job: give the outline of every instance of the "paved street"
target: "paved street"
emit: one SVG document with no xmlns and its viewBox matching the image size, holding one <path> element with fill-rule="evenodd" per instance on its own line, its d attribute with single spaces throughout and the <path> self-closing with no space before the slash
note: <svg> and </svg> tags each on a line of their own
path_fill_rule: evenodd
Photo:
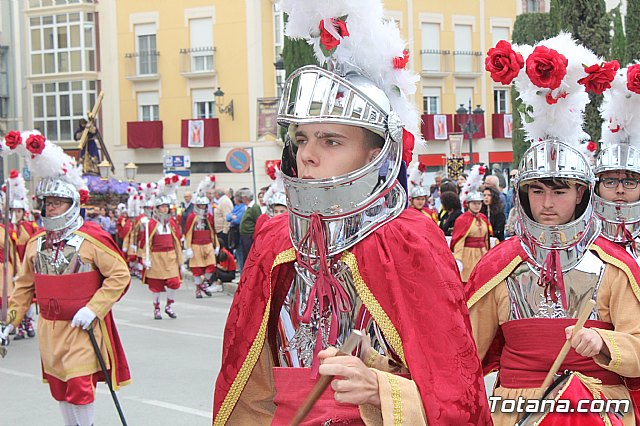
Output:
<svg viewBox="0 0 640 426">
<path fill-rule="evenodd" d="M 220 366 L 222 334 L 232 296 L 226 293 L 214 294 L 212 298 L 195 299 L 193 284 L 187 281 L 178 293 L 177 302 L 174 307 L 179 319 L 172 320 L 165 316 L 162 321 L 152 320 L 153 310 L 150 293 L 136 278 L 123 299 L 115 306 L 114 313 L 132 374 L 132 384 L 122 388 L 118 395 L 129 425 L 184 425 L 195 426 L 211 424 L 212 401 L 214 381 Z M 11 343 L 7 357 L 0 360 L 0 425 L 62 425 L 62 420 L 57 404 L 51 397 L 47 385 L 42 384 L 37 342 L 35 338 Z M 104 383 L 99 383 L 97 393 L 96 425 L 119 425 L 119 420 L 107 387 Z"/>
</svg>

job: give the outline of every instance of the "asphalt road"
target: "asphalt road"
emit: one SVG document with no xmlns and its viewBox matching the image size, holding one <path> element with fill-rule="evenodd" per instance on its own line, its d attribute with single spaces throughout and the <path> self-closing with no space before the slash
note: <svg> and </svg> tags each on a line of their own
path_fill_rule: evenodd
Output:
<svg viewBox="0 0 640 426">
<path fill-rule="evenodd" d="M 163 320 L 154 320 L 151 296 L 146 287 L 136 279 L 125 296 L 114 308 L 115 319 L 132 374 L 132 383 L 122 388 L 117 394 L 129 425 L 173 425 L 198 426 L 211 424 L 214 382 L 220 367 L 222 334 L 232 297 L 228 292 L 215 294 L 211 298 L 195 299 L 193 283 L 186 281 L 178 292 L 174 309 L 179 318 L 172 320 L 163 314 Z M 47 385 L 42 383 L 37 337 L 11 343 L 6 358 L 0 360 L 0 425 L 63 425 L 57 402 L 52 399 Z M 119 419 L 108 389 L 104 382 L 97 386 L 95 426 L 120 425 Z"/>
</svg>

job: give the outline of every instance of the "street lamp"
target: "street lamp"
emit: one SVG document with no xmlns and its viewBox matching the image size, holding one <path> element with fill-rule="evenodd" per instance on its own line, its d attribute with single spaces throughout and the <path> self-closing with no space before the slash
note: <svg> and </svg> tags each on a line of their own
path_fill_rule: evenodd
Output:
<svg viewBox="0 0 640 426">
<path fill-rule="evenodd" d="M 224 96 L 224 92 L 218 87 L 214 94 L 216 104 L 218 108 L 219 113 L 224 114 L 229 114 L 234 121 L 234 107 L 233 100 L 230 101 L 228 105 L 223 107 Z"/>
<path fill-rule="evenodd" d="M 473 134 L 481 130 L 481 126 L 476 124 L 473 119 L 472 113 L 475 115 L 480 115 L 484 114 L 484 110 L 479 105 L 472 111 L 471 99 L 469 99 L 468 108 L 467 110 L 464 106 L 464 104 L 460 104 L 460 108 L 456 109 L 456 113 L 459 117 L 459 123 L 460 127 L 464 134 L 468 136 L 469 146 L 470 160 L 469 160 L 471 168 L 474 164 L 473 155 Z M 467 115 L 467 119 L 466 123 L 462 124 L 462 115 Z"/>
<path fill-rule="evenodd" d="M 125 174 L 128 181 L 128 182 L 132 182 L 134 181 L 137 174 L 137 170 L 138 166 L 132 162 L 129 162 L 125 167 Z"/>
<path fill-rule="evenodd" d="M 102 159 L 104 160 L 97 165 L 100 175 L 100 179 L 103 181 L 107 181 L 109 178 L 109 172 L 111 168 L 111 163 L 105 159 Z"/>
</svg>

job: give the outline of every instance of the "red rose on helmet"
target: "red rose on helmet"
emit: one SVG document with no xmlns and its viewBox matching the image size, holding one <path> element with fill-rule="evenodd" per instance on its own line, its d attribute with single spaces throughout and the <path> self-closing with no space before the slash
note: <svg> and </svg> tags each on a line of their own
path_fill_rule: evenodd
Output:
<svg viewBox="0 0 640 426">
<path fill-rule="evenodd" d="M 618 61 L 615 60 L 603 63 L 602 65 L 596 64 L 584 68 L 587 76 L 578 80 L 578 83 L 584 85 L 586 93 L 590 91 L 596 94 L 602 94 L 607 89 L 611 88 L 611 83 L 614 79 L 616 73 L 620 67 Z"/>
<path fill-rule="evenodd" d="M 341 40 L 336 38 L 330 33 L 326 30 L 325 25 L 325 21 L 321 20 L 319 25 L 320 33 L 320 42 L 324 48 L 328 51 L 336 47 L 340 44 Z M 349 36 L 349 33 L 345 21 L 339 19 L 331 18 L 331 24 L 337 32 L 341 38 Z"/>
<path fill-rule="evenodd" d="M 28 151 L 34 155 L 38 154 L 38 155 L 42 153 L 45 147 L 45 138 L 41 135 L 32 134 L 27 140 L 25 144 Z"/>
<path fill-rule="evenodd" d="M 413 134 L 403 128 L 402 147 L 402 158 L 405 162 L 406 166 L 412 161 L 414 145 L 415 145 L 415 138 Z"/>
<path fill-rule="evenodd" d="M 173 175 L 171 178 L 171 179 L 173 183 L 177 183 L 179 180 L 179 176 L 177 175 Z"/>
<path fill-rule="evenodd" d="M 89 191 L 85 189 L 81 189 L 79 190 L 80 200 L 81 204 L 84 204 L 88 202 L 89 200 Z"/>
<path fill-rule="evenodd" d="M 15 179 L 18 178 L 19 174 L 19 173 L 16 169 L 12 169 L 9 176 L 11 179 Z"/>
<path fill-rule="evenodd" d="M 209 178 L 209 179 L 211 182 L 215 182 L 216 180 L 215 176 L 213 175 L 212 174 Z"/>
<path fill-rule="evenodd" d="M 542 88 L 548 88 L 553 90 L 559 87 L 563 78 L 565 77 L 567 71 L 568 61 L 565 56 L 553 49 L 543 46 L 537 46 L 534 50 L 528 57 L 526 61 L 526 72 L 533 84 Z"/>
<path fill-rule="evenodd" d="M 521 54 L 514 51 L 510 43 L 505 40 L 500 40 L 494 48 L 489 49 L 485 62 L 485 69 L 490 73 L 491 77 L 495 82 L 499 82 L 506 85 L 510 84 L 524 66 L 524 60 Z"/>
<path fill-rule="evenodd" d="M 401 57 L 394 57 L 393 60 L 393 67 L 396 69 L 404 69 L 406 66 L 409 60 L 409 52 L 407 49 L 403 50 L 403 56 Z"/>
<path fill-rule="evenodd" d="M 598 146 L 598 144 L 597 143 L 593 141 L 589 141 L 586 146 L 587 150 L 591 152 L 595 152 L 597 150 Z"/>
<path fill-rule="evenodd" d="M 14 149 L 22 142 L 22 139 L 19 131 L 9 131 L 5 136 L 5 142 L 8 147 L 13 150 Z"/>
<path fill-rule="evenodd" d="M 168 185 L 171 183 L 171 177 L 168 176 L 164 178 L 164 182 L 167 186 Z"/>
<path fill-rule="evenodd" d="M 627 86 L 628 90 L 635 93 L 640 94 L 640 64 L 635 64 L 627 67 Z"/>
</svg>

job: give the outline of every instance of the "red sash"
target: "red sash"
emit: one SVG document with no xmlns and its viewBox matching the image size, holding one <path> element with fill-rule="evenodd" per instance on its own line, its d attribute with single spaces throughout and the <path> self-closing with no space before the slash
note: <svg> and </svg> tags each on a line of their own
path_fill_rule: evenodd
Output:
<svg viewBox="0 0 640 426">
<path fill-rule="evenodd" d="M 509 321 L 502 325 L 502 329 L 505 339 L 505 344 L 500 359 L 500 386 L 507 388 L 539 388 L 565 341 L 565 328 L 576 323 L 577 319 L 556 319 L 532 318 L 526 319 Z M 588 376 L 600 379 L 604 385 L 617 385 L 622 383 L 622 378 L 617 374 L 602 368 L 595 363 L 593 359 L 581 356 L 572 348 L 558 371 L 567 370 L 576 371 Z M 584 326 L 612 330 L 614 325 L 602 321 L 590 320 Z"/>
<path fill-rule="evenodd" d="M 170 234 L 158 235 L 157 233 L 153 238 L 151 248 L 151 252 L 169 252 L 175 250 L 173 242 L 173 236 Z"/>
<path fill-rule="evenodd" d="M 102 277 L 98 271 L 89 271 L 91 272 L 61 275 L 54 275 L 34 274 L 34 282 L 38 299 L 41 309 L 40 315 L 47 320 L 71 320 L 77 311 L 88 303 L 95 293 L 101 287 Z"/>
<path fill-rule="evenodd" d="M 16 247 L 20 262 L 21 262 L 25 259 L 24 258 L 26 250 L 26 244 L 22 244 L 20 245 L 16 244 Z"/>
<path fill-rule="evenodd" d="M 464 243 L 464 247 L 473 248 L 486 248 L 486 246 L 485 237 L 466 237 Z"/>
<path fill-rule="evenodd" d="M 296 413 L 315 384 L 316 380 L 311 379 L 311 368 L 292 368 L 274 367 L 273 372 L 276 394 L 274 398 L 276 409 L 271 425 L 289 425 Z M 364 425 L 357 405 L 349 404 L 340 404 L 335 401 L 333 390 L 328 386 L 301 425 L 321 425 L 325 424 L 338 425 L 348 424 L 353 425 Z"/>
<path fill-rule="evenodd" d="M 192 240 L 192 244 L 201 245 L 207 244 L 211 244 L 212 243 L 211 232 L 208 230 L 194 230 L 193 233 Z"/>
</svg>

